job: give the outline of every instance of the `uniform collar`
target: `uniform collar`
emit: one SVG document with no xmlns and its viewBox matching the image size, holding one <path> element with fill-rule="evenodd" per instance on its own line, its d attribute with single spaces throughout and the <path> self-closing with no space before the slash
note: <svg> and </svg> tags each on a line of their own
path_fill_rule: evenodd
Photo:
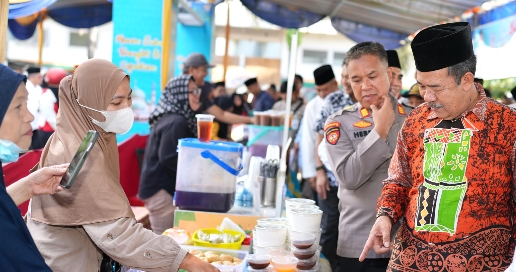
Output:
<svg viewBox="0 0 516 272">
<path fill-rule="evenodd" d="M 474 83 L 477 90 L 480 95 L 480 99 L 479 100 L 476 104 L 473 109 L 462 114 L 461 116 L 464 117 L 470 112 L 471 112 L 479 118 L 479 120 L 484 121 L 485 115 L 485 113 L 487 109 L 487 98 L 484 90 L 482 86 L 483 85 L 477 84 L 479 83 Z M 432 109 L 429 115 L 428 114 L 427 120 L 435 119 L 438 118 L 436 114 Z"/>
</svg>

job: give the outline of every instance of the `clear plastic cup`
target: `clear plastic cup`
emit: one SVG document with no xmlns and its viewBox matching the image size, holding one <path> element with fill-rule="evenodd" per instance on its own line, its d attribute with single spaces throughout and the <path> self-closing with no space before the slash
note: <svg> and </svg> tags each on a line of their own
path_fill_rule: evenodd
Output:
<svg viewBox="0 0 516 272">
<path fill-rule="evenodd" d="M 275 269 L 278 272 L 291 272 L 295 271 L 298 261 L 298 259 L 292 256 L 273 256 L 272 259 L 272 265 Z"/>
<path fill-rule="evenodd" d="M 198 114 L 196 115 L 197 121 L 197 126 L 198 140 L 204 142 L 209 142 L 211 137 L 211 133 L 213 125 L 213 122 L 214 116 L 209 114 Z"/>
</svg>

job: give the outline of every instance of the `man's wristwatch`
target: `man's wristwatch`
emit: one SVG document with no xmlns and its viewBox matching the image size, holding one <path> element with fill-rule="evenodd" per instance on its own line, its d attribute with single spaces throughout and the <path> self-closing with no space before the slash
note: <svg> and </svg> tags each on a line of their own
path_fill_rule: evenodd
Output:
<svg viewBox="0 0 516 272">
<path fill-rule="evenodd" d="M 316 166 L 316 171 L 323 170 L 325 173 L 326 171 L 326 170 L 324 166 L 318 166 L 317 168 Z"/>
</svg>

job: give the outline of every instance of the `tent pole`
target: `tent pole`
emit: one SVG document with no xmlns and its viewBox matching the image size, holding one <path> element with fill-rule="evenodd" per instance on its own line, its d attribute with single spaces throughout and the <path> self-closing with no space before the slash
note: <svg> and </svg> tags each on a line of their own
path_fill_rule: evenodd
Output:
<svg viewBox="0 0 516 272">
<path fill-rule="evenodd" d="M 3 64 L 6 58 L 7 40 L 8 17 L 9 5 L 9 0 L 0 0 L 0 19 L 1 17 L 0 24 L 0 63 L 2 63 Z"/>
<path fill-rule="evenodd" d="M 229 63 L 229 59 L 228 52 L 229 47 L 230 29 L 230 5 L 229 1 L 226 1 L 227 5 L 227 18 L 225 30 L 225 38 L 226 42 L 225 47 L 225 53 L 223 63 L 223 76 L 222 81 L 226 81 L 226 76 Z"/>
<path fill-rule="evenodd" d="M 287 96 L 285 101 L 286 105 L 284 123 L 283 138 L 282 143 L 283 153 L 280 164 L 280 174 L 277 179 L 276 198 L 276 209 L 275 216 L 280 218 L 283 206 L 283 198 L 285 185 L 285 181 L 288 176 L 287 169 L 288 169 L 287 165 L 288 163 L 286 160 L 287 156 L 287 152 L 290 144 L 295 139 L 289 139 L 289 133 L 291 114 L 290 116 L 291 108 L 292 94 L 294 83 L 296 68 L 297 55 L 298 47 L 298 30 L 292 36 L 291 41 L 290 56 L 290 60 L 288 72 L 287 85 Z"/>
<path fill-rule="evenodd" d="M 42 56 L 44 37 L 43 22 L 46 16 L 46 12 L 45 11 L 41 11 L 43 12 L 40 12 L 40 16 L 39 21 L 37 26 L 38 28 L 38 67 L 41 67 L 42 65 Z"/>
<path fill-rule="evenodd" d="M 171 32 L 176 30 L 170 28 L 172 19 L 173 0 L 164 0 L 163 5 L 163 14 L 162 31 L 163 29 L 162 38 L 162 60 L 161 66 L 162 64 L 161 77 L 161 85 L 164 89 L 169 78 L 169 70 L 170 48 L 170 42 Z"/>
</svg>

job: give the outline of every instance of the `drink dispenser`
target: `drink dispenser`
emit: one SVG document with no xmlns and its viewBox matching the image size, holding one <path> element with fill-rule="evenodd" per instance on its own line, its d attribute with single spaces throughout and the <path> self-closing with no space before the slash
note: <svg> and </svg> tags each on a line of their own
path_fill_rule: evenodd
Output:
<svg viewBox="0 0 516 272">
<path fill-rule="evenodd" d="M 237 143 L 213 141 L 207 142 L 202 142 L 197 139 L 191 138 L 179 139 L 178 148 L 178 160 L 176 184 L 175 203 L 180 209 L 191 210 L 219 212 L 227 212 L 232 208 L 234 201 L 236 187 L 237 177 L 242 167 L 241 162 L 243 150 L 243 145 Z"/>
</svg>

